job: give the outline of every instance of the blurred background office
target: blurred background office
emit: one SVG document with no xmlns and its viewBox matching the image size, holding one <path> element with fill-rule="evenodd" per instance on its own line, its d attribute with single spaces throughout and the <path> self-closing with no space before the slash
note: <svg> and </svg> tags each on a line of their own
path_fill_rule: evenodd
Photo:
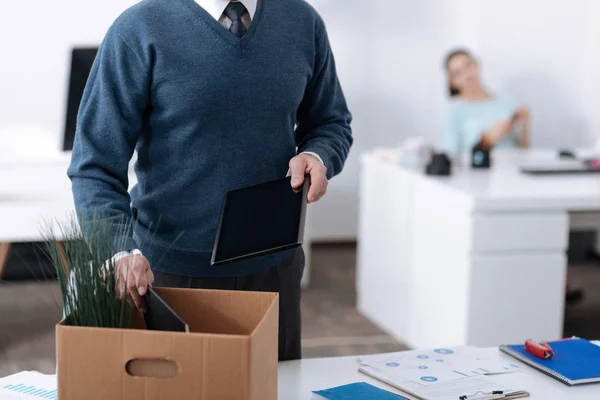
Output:
<svg viewBox="0 0 600 400">
<path fill-rule="evenodd" d="M 327 196 L 310 208 L 308 225 L 311 248 L 311 266 L 303 301 L 304 357 L 392 351 L 406 346 L 356 310 L 356 249 L 359 214 L 360 156 L 375 148 L 395 148 L 406 138 L 419 137 L 441 148 L 443 144 L 444 111 L 447 105 L 447 77 L 442 57 L 455 47 L 468 48 L 481 62 L 481 78 L 493 91 L 513 97 L 531 110 L 529 145 L 533 148 L 592 148 L 600 137 L 600 25 L 600 3 L 594 0 L 427 0 L 423 1 L 355 0 L 309 0 L 326 21 L 340 78 L 352 113 L 355 144 L 343 173 L 330 183 Z M 4 164 L 3 180 L 16 160 L 53 160 L 59 157 L 64 144 L 72 49 L 98 46 L 111 22 L 136 0 L 61 0 L 33 2 L 3 1 L 0 10 L 0 162 Z M 34 245 L 19 242 L 9 250 L 4 275 L 5 283 L 0 284 L 0 376 L 23 369 L 54 370 L 53 325 L 60 316 L 57 304 L 58 292 L 51 281 L 42 281 Z M 600 264 L 587 254 L 597 250 L 600 241 L 595 232 L 593 219 L 585 217 L 571 235 L 570 284 L 587 289 L 583 301 L 566 309 L 564 334 L 576 334 L 592 339 L 600 338 L 600 291 Z M 0 196 L 0 215 L 5 215 L 16 199 Z M 7 179 L 1 186 L 20 184 Z M 10 233 L 0 240 L 10 242 Z"/>
</svg>

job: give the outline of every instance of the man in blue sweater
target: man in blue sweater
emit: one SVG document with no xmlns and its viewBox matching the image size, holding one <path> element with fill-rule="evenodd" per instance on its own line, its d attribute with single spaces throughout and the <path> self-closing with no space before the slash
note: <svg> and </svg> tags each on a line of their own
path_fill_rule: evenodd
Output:
<svg viewBox="0 0 600 400">
<path fill-rule="evenodd" d="M 328 179 L 341 172 L 352 143 L 349 112 L 338 79 L 324 23 L 314 9 L 302 0 L 145 0 L 124 12 L 107 32 L 91 72 L 81 103 L 72 160 L 68 173 L 71 179 L 76 207 L 80 215 L 101 214 L 117 231 L 114 261 L 128 292 L 141 308 L 147 285 L 240 290 L 276 291 L 280 293 L 280 360 L 300 358 L 300 281 L 305 264 L 301 249 L 225 267 L 209 266 L 223 199 L 229 190 L 280 178 L 290 171 L 294 188 L 302 185 L 306 173 L 312 176 L 308 202 L 315 202 L 325 194 Z M 138 156 L 135 168 L 139 184 L 128 194 L 128 165 L 135 150 Z M 127 225 L 134 219 L 133 230 Z"/>
</svg>

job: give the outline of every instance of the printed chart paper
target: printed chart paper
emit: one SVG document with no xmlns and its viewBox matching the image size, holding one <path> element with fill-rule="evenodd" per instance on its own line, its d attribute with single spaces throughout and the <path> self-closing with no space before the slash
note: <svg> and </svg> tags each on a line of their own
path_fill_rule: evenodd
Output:
<svg viewBox="0 0 600 400">
<path fill-rule="evenodd" d="M 362 365 L 373 367 L 383 372 L 387 375 L 403 380 L 409 380 L 427 386 L 472 377 L 502 373 L 513 372 L 521 369 L 515 364 L 506 364 L 498 357 L 491 356 L 473 347 L 464 346 L 452 348 L 439 348 L 430 350 L 393 353 L 371 357 L 363 357 L 361 361 Z"/>
<path fill-rule="evenodd" d="M 0 400 L 37 400 L 41 399 L 50 400 L 58 400 L 57 385 L 57 380 L 55 375 L 46 375 L 35 372 L 22 372 L 17 374 L 0 379 Z"/>
</svg>

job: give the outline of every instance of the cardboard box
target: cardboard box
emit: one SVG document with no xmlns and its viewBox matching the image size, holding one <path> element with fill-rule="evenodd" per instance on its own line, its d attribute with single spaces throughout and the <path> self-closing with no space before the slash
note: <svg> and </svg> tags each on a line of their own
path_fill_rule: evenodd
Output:
<svg viewBox="0 0 600 400">
<path fill-rule="evenodd" d="M 58 389 L 59 400 L 135 400 L 139 399 L 168 400 L 227 400 L 277 400 L 278 336 L 278 297 L 277 293 L 180 289 L 160 289 L 156 292 L 189 324 L 190 333 L 151 331 L 140 329 L 114 329 L 75 327 L 58 324 L 56 328 Z M 143 319 L 138 318 L 138 324 L 143 324 Z"/>
</svg>

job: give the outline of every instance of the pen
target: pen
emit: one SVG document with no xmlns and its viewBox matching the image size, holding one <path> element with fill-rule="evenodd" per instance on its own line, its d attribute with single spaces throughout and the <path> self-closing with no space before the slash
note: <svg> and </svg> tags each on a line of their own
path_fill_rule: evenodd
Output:
<svg viewBox="0 0 600 400">
<path fill-rule="evenodd" d="M 536 341 L 532 339 L 527 339 L 524 346 L 525 350 L 530 354 L 536 357 L 547 360 L 551 359 L 554 355 L 554 352 L 549 343 L 553 343 L 570 340 L 576 339 L 578 338 L 574 336 L 570 338 L 566 338 L 550 342 L 544 341 Z"/>
</svg>

